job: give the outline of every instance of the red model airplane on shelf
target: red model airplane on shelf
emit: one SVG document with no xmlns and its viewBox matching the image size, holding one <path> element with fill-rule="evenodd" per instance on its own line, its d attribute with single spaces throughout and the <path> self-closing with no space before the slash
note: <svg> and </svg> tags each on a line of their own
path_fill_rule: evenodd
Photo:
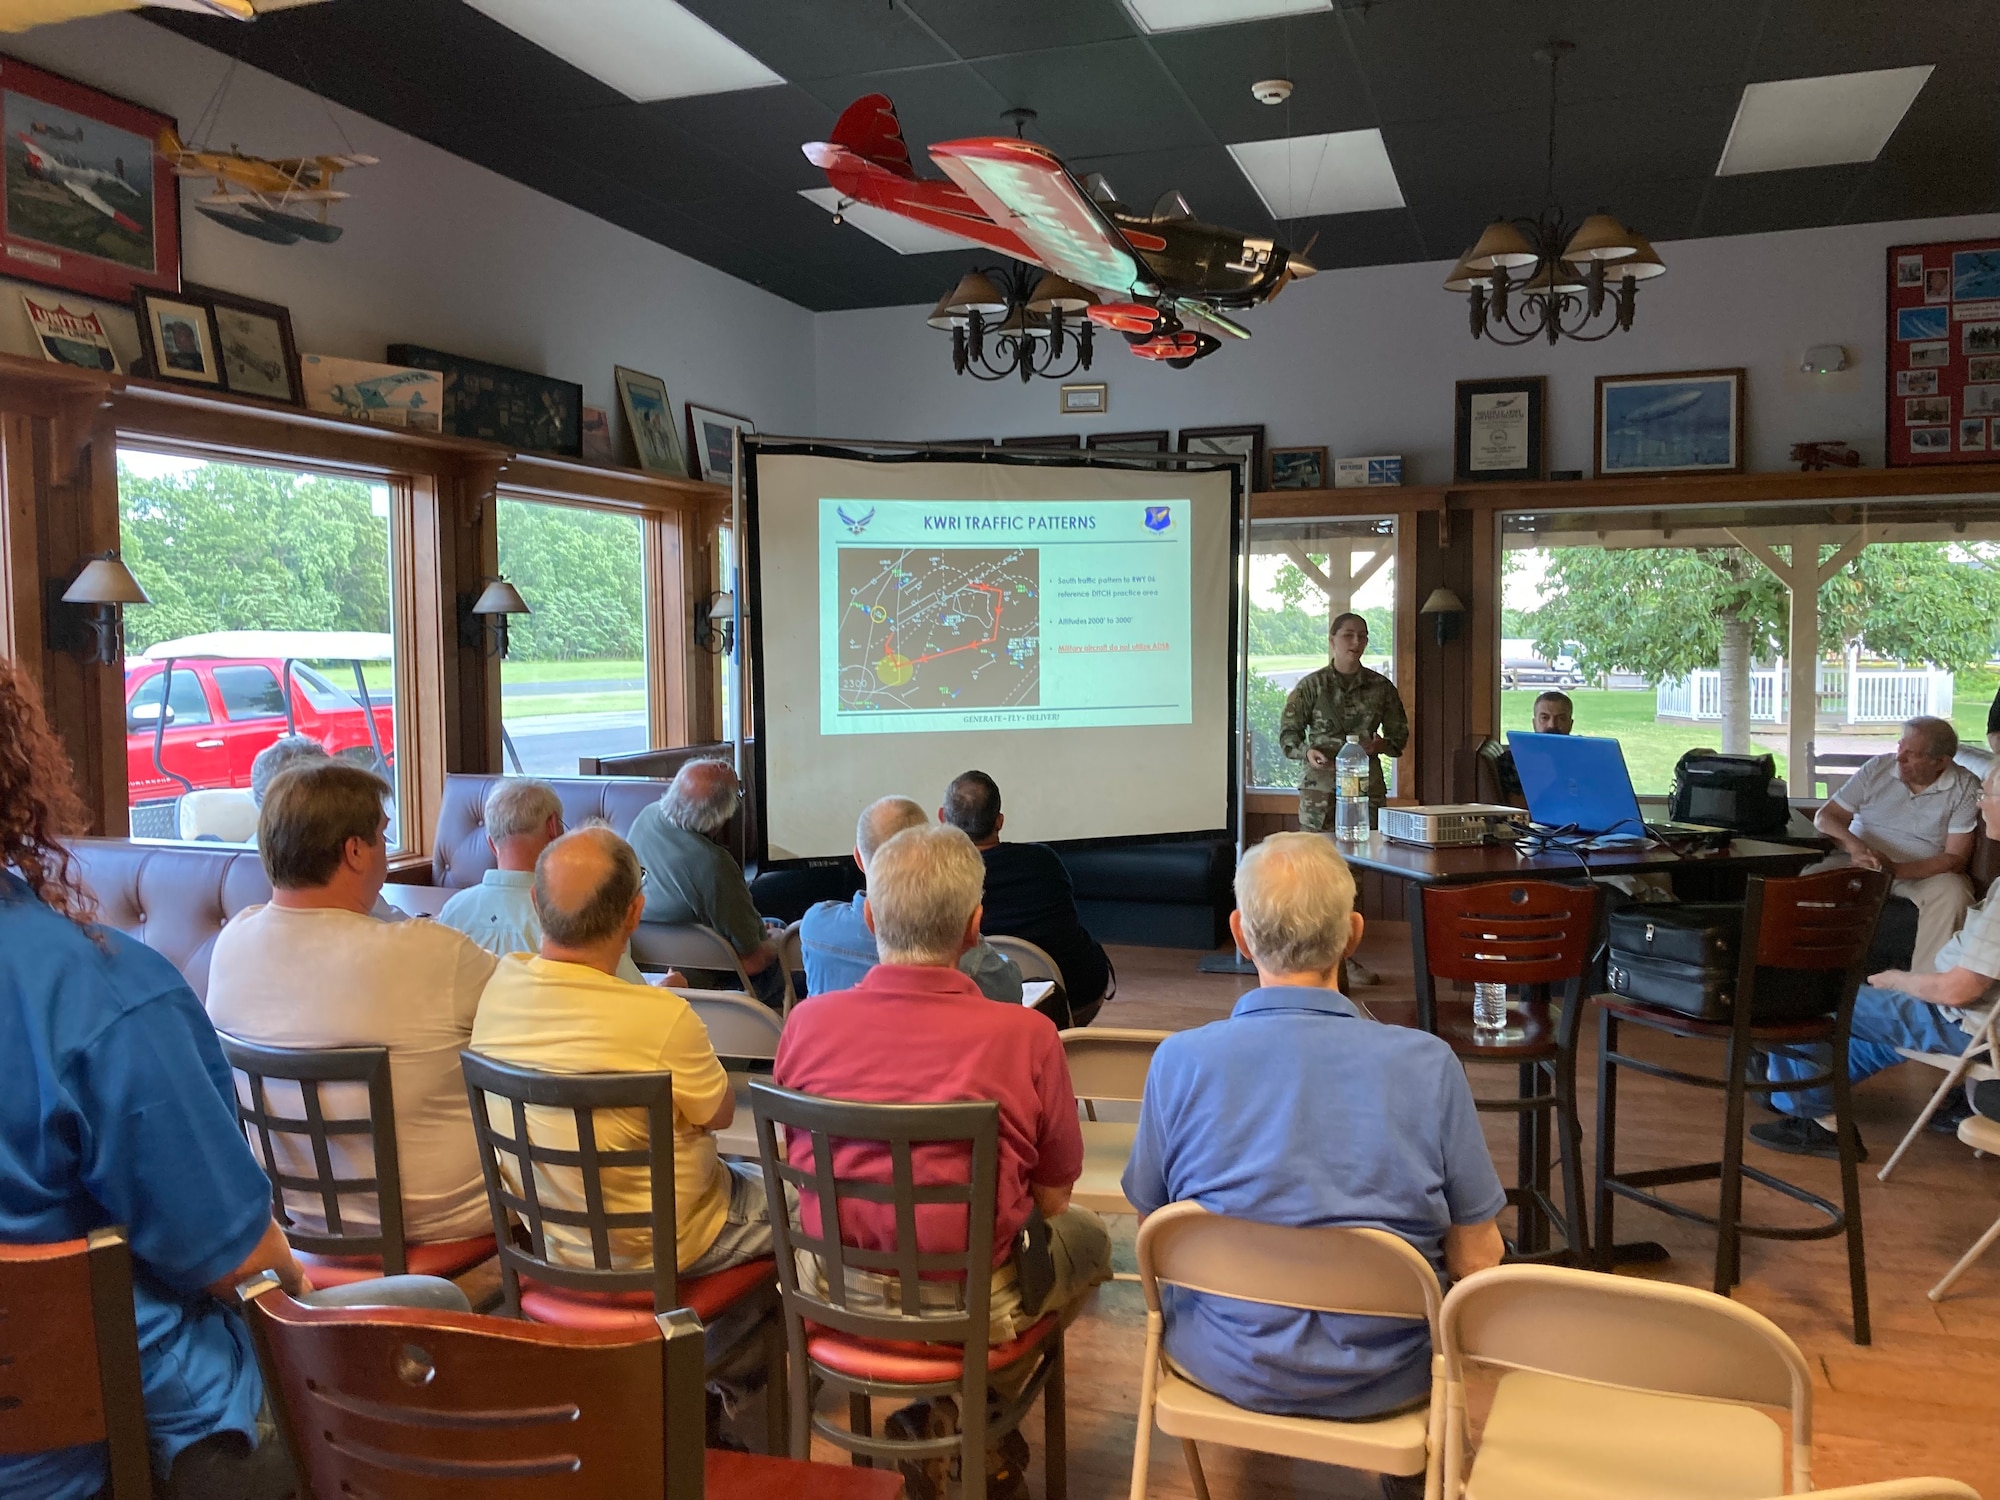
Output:
<svg viewBox="0 0 2000 1500">
<path fill-rule="evenodd" d="M 1101 297 L 1087 312 L 1093 323 L 1123 334 L 1136 355 L 1183 367 L 1221 346 L 1217 334 L 1248 339 L 1250 332 L 1223 313 L 1268 301 L 1293 279 L 1315 274 L 1309 261 L 1272 240 L 1195 221 L 1179 196 L 1171 193 L 1151 215 L 1139 215 L 1116 201 L 1098 177 L 1081 184 L 1045 146 L 1012 137 L 978 138 L 934 144 L 929 153 L 950 181 L 917 178 L 891 100 L 877 93 L 857 99 L 839 116 L 831 141 L 806 144 L 803 150 L 844 199 L 894 213 L 1043 267 Z"/>
</svg>

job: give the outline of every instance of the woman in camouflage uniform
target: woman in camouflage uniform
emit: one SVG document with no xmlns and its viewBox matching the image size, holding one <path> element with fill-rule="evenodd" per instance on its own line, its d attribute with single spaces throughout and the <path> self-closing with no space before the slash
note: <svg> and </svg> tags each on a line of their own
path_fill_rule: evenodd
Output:
<svg viewBox="0 0 2000 1500">
<path fill-rule="evenodd" d="M 1306 761 L 1299 792 L 1300 827 L 1320 832 L 1329 826 L 1336 787 L 1334 759 L 1351 733 L 1370 756 L 1369 791 L 1372 812 L 1387 796 L 1380 755 L 1401 756 L 1409 739 L 1408 717 L 1394 682 L 1360 662 L 1370 639 L 1366 622 L 1359 614 L 1343 613 L 1332 621 L 1329 632 L 1330 664 L 1302 678 L 1289 694 L 1280 723 L 1280 745 L 1287 758 Z"/>
</svg>

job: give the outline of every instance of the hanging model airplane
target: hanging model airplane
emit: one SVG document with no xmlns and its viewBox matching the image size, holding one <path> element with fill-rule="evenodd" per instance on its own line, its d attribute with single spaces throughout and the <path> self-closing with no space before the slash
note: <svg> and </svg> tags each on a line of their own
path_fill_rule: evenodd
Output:
<svg viewBox="0 0 2000 1500">
<path fill-rule="evenodd" d="M 225 153 L 190 148 L 170 128 L 161 132 L 158 150 L 183 178 L 213 178 L 215 190 L 193 206 L 203 215 L 238 232 L 273 243 L 292 244 L 303 238 L 327 244 L 339 239 L 342 228 L 327 221 L 329 205 L 352 196 L 331 186 L 338 175 L 349 167 L 376 165 L 378 158 L 362 154 L 341 154 L 289 159 L 266 159 L 232 151 Z"/>
<path fill-rule="evenodd" d="M 28 175 L 56 184 L 122 228 L 137 234 L 144 232 L 140 224 L 105 198 L 104 191 L 118 192 L 140 201 L 145 195 L 123 176 L 123 162 L 114 162 L 113 168 L 94 167 L 34 139 L 37 134 L 52 139 L 81 139 L 80 130 L 74 135 L 35 123 L 28 131 L 17 132 L 17 139 L 25 149 Z"/>
<path fill-rule="evenodd" d="M 1087 309 L 1092 322 L 1123 334 L 1136 355 L 1183 367 L 1221 347 L 1218 334 L 1247 339 L 1251 333 L 1222 311 L 1256 306 L 1316 269 L 1306 258 L 1268 239 L 1196 221 L 1177 194 L 1169 194 L 1151 215 L 1140 215 L 1118 202 L 1098 177 L 1082 183 L 1044 146 L 1014 137 L 978 138 L 934 144 L 929 153 L 950 181 L 917 178 L 891 99 L 876 93 L 858 99 L 840 115 L 830 141 L 809 143 L 801 149 L 844 197 L 977 242 L 1017 259 L 1036 264 L 1098 294 L 1105 300 Z"/>
</svg>

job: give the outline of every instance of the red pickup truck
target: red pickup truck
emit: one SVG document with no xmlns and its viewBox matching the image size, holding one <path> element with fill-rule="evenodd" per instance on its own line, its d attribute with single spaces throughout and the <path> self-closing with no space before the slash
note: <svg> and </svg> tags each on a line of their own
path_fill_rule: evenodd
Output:
<svg viewBox="0 0 2000 1500">
<path fill-rule="evenodd" d="M 387 692 L 363 709 L 358 684 L 344 687 L 338 679 L 355 671 L 348 663 L 388 659 L 389 636 L 346 632 L 234 631 L 162 643 L 125 664 L 129 795 L 132 805 L 174 800 L 189 790 L 249 787 L 251 764 L 258 753 L 286 733 L 297 732 L 319 740 L 330 753 L 380 770 L 394 765 L 394 709 Z M 305 664 L 302 658 L 343 663 L 336 675 Z M 160 726 L 162 692 L 166 695 L 164 727 Z"/>
</svg>

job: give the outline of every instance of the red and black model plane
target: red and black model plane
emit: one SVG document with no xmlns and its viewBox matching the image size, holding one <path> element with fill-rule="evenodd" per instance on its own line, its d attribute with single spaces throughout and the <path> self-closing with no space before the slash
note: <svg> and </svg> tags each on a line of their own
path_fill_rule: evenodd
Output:
<svg viewBox="0 0 2000 1500">
<path fill-rule="evenodd" d="M 1035 143 L 1003 136 L 935 143 L 928 153 L 950 180 L 917 178 L 891 100 L 877 93 L 858 99 L 841 114 L 830 141 L 806 144 L 803 151 L 845 199 L 894 213 L 1043 267 L 1103 298 L 1087 310 L 1092 323 L 1122 333 L 1136 355 L 1183 367 L 1221 346 L 1218 334 L 1247 339 L 1251 333 L 1222 311 L 1257 306 L 1316 269 L 1304 257 L 1268 239 L 1196 221 L 1176 194 L 1147 216 L 1119 204 L 1097 177 L 1080 183 L 1051 151 Z"/>
</svg>

